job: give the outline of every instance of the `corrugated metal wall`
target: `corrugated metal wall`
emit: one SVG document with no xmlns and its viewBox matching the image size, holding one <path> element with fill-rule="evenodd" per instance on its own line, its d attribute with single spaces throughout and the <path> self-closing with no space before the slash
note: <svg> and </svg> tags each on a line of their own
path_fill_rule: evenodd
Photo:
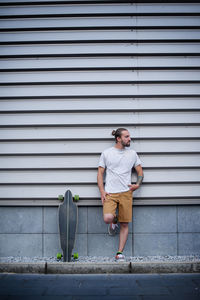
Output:
<svg viewBox="0 0 200 300">
<path fill-rule="evenodd" d="M 114 144 L 110 132 L 118 126 L 127 127 L 134 138 L 133 147 L 139 154 L 143 163 L 145 178 L 142 188 L 134 193 L 135 205 L 162 204 L 189 204 L 200 203 L 200 129 L 200 7 L 199 1 L 188 2 L 184 1 L 152 1 L 86 1 L 1 1 L 0 12 L 0 205 L 58 205 L 57 196 L 70 188 L 74 194 L 80 194 L 80 205 L 100 205 L 100 199 L 96 181 L 97 164 L 101 151 Z"/>
</svg>

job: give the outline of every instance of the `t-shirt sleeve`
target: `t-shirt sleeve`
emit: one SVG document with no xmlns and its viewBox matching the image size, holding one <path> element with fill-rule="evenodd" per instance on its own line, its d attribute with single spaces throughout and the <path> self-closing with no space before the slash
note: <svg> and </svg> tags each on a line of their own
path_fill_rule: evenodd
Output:
<svg viewBox="0 0 200 300">
<path fill-rule="evenodd" d="M 105 168 L 106 167 L 105 156 L 103 152 L 100 157 L 98 166 L 101 167 Z"/>
<path fill-rule="evenodd" d="M 141 161 L 137 153 L 136 154 L 134 166 L 135 167 L 139 165 L 141 165 Z"/>
</svg>

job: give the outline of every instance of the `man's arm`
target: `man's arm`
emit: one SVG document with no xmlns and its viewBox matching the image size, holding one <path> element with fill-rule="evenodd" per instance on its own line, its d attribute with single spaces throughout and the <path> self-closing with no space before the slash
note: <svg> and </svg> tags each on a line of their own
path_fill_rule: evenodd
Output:
<svg viewBox="0 0 200 300">
<path fill-rule="evenodd" d="M 105 192 L 104 187 L 103 177 L 105 170 L 106 169 L 102 167 L 98 167 L 97 181 L 99 189 L 101 194 L 101 200 L 103 205 L 104 203 L 105 197 L 107 193 Z"/>
<path fill-rule="evenodd" d="M 133 184 L 129 185 L 130 190 L 134 191 L 135 190 L 139 188 L 142 183 L 144 177 L 143 172 L 142 166 L 140 165 L 139 165 L 135 167 L 136 173 L 137 171 L 137 180 L 136 184 Z"/>
</svg>

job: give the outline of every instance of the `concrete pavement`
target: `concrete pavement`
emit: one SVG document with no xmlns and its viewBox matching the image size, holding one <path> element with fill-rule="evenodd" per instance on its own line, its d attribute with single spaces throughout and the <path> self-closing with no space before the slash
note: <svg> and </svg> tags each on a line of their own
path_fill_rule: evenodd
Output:
<svg viewBox="0 0 200 300">
<path fill-rule="evenodd" d="M 200 274 L 63 274 L 65 275 L 57 274 L 46 275 L 42 274 L 0 274 L 0 300 L 29 299 L 51 299 L 62 300 L 60 299 L 73 300 L 135 300 L 200 300 Z"/>
</svg>

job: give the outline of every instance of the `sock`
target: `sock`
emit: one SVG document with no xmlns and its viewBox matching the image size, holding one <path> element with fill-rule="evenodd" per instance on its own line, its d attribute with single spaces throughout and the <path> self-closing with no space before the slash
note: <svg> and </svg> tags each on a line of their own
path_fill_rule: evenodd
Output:
<svg viewBox="0 0 200 300">
<path fill-rule="evenodd" d="M 122 252 L 118 251 L 116 255 L 121 254 L 122 254 Z"/>
<path fill-rule="evenodd" d="M 117 224 L 111 223 L 111 226 L 113 230 L 115 229 L 116 225 Z"/>
</svg>

